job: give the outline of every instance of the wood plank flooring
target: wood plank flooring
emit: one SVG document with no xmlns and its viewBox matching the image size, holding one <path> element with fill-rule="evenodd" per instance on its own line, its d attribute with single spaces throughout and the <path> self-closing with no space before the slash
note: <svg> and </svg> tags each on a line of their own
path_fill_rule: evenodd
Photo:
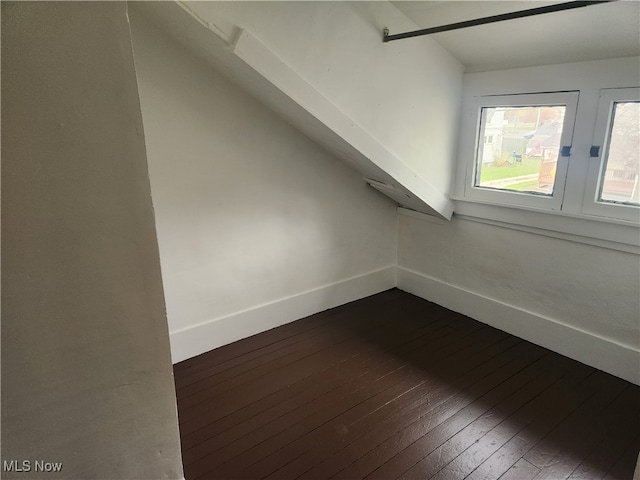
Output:
<svg viewBox="0 0 640 480">
<path fill-rule="evenodd" d="M 463 479 L 632 479 L 640 442 L 640 387 L 629 383 L 395 289 L 294 322 L 179 363 L 174 366 L 183 455 L 186 480 L 223 479 Z"/>
</svg>

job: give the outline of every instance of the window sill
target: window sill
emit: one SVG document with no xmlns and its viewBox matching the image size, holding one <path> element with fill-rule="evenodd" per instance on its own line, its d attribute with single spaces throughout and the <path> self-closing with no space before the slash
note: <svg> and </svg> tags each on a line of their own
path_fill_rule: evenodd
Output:
<svg viewBox="0 0 640 480">
<path fill-rule="evenodd" d="M 571 214 L 555 211 L 544 211 L 530 208 L 475 201 L 466 198 L 454 197 L 455 205 L 454 215 L 464 219 L 566 240 L 640 255 L 640 224 L 629 221 L 593 216 Z"/>
</svg>

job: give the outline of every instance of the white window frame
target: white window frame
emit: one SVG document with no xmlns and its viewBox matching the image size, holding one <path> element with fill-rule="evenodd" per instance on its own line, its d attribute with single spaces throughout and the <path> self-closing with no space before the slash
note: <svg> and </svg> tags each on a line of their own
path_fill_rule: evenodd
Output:
<svg viewBox="0 0 640 480">
<path fill-rule="evenodd" d="M 595 125 L 601 92 L 626 91 L 640 91 L 635 81 L 630 86 L 628 80 L 619 80 L 619 69 L 592 71 L 589 64 L 588 75 L 574 65 L 568 67 L 558 66 L 559 76 L 545 76 L 546 84 L 537 77 L 534 83 L 541 83 L 539 93 L 579 91 L 579 100 L 574 127 L 571 152 L 564 189 L 564 196 L 559 210 L 550 209 L 544 206 L 518 204 L 511 201 L 518 193 L 505 192 L 502 196 L 490 200 L 475 196 L 469 184 L 473 181 L 480 122 L 480 105 L 485 98 L 511 96 L 523 98 L 515 88 L 522 80 L 521 76 L 510 77 L 509 72 L 500 72 L 500 78 L 496 79 L 493 73 L 478 75 L 469 86 L 470 94 L 462 98 L 457 167 L 453 185 L 454 215 L 460 218 L 504 227 L 640 255 L 640 208 L 618 204 L 602 204 L 592 210 L 596 193 L 598 172 L 592 172 L 594 162 L 600 168 L 600 158 L 590 158 L 590 146 L 603 144 L 594 139 L 594 132 L 603 132 L 602 127 Z M 581 74 L 567 80 L 563 76 L 566 70 L 576 70 Z M 494 83 L 504 84 L 500 92 Z M 534 94 L 536 90 L 530 90 L 525 95 Z M 587 185 L 593 185 L 588 193 Z M 619 66 L 624 70 L 626 63 Z"/>
<path fill-rule="evenodd" d="M 592 146 L 600 147 L 599 157 L 590 157 L 583 201 L 583 214 L 626 220 L 640 222 L 640 210 L 639 206 L 620 204 L 598 200 L 604 172 L 606 159 L 608 154 L 607 148 L 609 141 L 614 103 L 640 101 L 640 88 L 601 89 L 592 142 Z"/>
<path fill-rule="evenodd" d="M 472 200 L 496 204 L 512 205 L 551 211 L 557 211 L 561 210 L 570 155 L 566 156 L 558 155 L 554 188 L 552 195 L 538 195 L 530 193 L 493 189 L 475 185 L 480 151 L 481 147 L 480 143 L 484 138 L 481 128 L 482 109 L 488 107 L 521 107 L 554 106 L 561 105 L 566 107 L 560 148 L 565 147 L 571 147 L 579 95 L 579 91 L 483 96 L 473 98 L 473 108 L 475 115 L 474 123 L 468 122 L 463 128 L 461 133 L 467 138 L 475 138 L 471 157 L 472 161 L 468 163 L 466 170 L 464 192 L 465 197 Z M 473 127 L 473 132 L 468 131 Z"/>
</svg>

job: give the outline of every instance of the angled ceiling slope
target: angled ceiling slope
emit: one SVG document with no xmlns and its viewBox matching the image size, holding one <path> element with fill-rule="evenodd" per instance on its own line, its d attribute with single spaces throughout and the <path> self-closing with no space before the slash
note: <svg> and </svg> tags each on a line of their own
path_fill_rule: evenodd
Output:
<svg viewBox="0 0 640 480">
<path fill-rule="evenodd" d="M 405 207 L 449 220 L 453 212 L 453 204 L 448 197 L 411 169 L 311 85 L 264 44 L 249 32 L 230 25 L 215 25 L 204 21 L 179 2 L 130 2 L 133 7 L 179 42 L 243 88 L 308 136 L 359 171 L 370 185 Z"/>
</svg>

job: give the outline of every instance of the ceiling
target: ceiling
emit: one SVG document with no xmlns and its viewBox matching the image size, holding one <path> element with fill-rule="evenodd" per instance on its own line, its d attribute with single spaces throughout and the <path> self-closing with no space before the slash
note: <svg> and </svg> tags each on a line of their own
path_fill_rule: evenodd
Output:
<svg viewBox="0 0 640 480">
<path fill-rule="evenodd" d="M 430 35 L 465 65 L 467 72 L 474 72 L 601 59 L 640 55 L 640 0 L 622 0 L 610 3 L 598 4 L 572 10 L 529 17 L 434 34 Z M 394 5 L 412 20 L 421 29 L 565 2 L 520 0 L 512 1 L 451 1 L 392 1 Z M 397 42 L 408 42 L 412 39 L 404 39 Z M 390 34 L 403 33 L 391 31 Z"/>
</svg>

